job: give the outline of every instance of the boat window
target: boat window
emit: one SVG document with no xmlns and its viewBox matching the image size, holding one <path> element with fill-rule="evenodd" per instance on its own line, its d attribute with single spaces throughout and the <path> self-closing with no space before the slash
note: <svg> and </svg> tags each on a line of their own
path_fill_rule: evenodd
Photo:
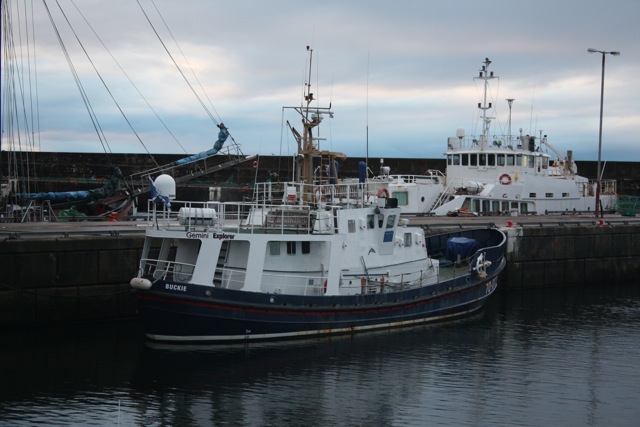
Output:
<svg viewBox="0 0 640 427">
<path fill-rule="evenodd" d="M 302 240 L 301 245 L 302 254 L 309 254 L 310 252 L 310 242 L 308 241 L 303 241 Z"/>
<path fill-rule="evenodd" d="M 517 154 L 516 157 L 516 166 L 522 166 L 523 162 L 523 156 L 521 154 Z"/>
<path fill-rule="evenodd" d="M 294 241 L 288 241 L 287 244 L 287 254 L 294 255 L 296 252 L 296 242 Z"/>
<path fill-rule="evenodd" d="M 382 228 L 384 223 L 384 215 L 385 214 L 381 213 L 379 214 L 378 215 L 378 228 Z"/>
<path fill-rule="evenodd" d="M 477 155 L 475 154 L 470 154 L 470 166 L 477 166 Z"/>
<path fill-rule="evenodd" d="M 490 212 L 489 203 L 491 201 L 487 200 L 482 200 L 482 212 L 486 213 Z"/>
<path fill-rule="evenodd" d="M 412 237 L 411 233 L 404 233 L 404 246 L 408 247 L 412 245 Z"/>
<path fill-rule="evenodd" d="M 280 255 L 280 242 L 274 241 L 270 241 L 269 244 L 270 255 L 275 256 Z"/>
<path fill-rule="evenodd" d="M 481 166 L 485 166 L 487 163 L 486 156 L 488 155 L 484 154 L 479 154 L 478 165 Z"/>
<path fill-rule="evenodd" d="M 509 202 L 502 202 L 502 211 L 506 213 L 507 212 L 509 211 Z"/>
<path fill-rule="evenodd" d="M 521 213 L 528 213 L 528 203 L 524 202 L 521 204 L 520 210 L 521 208 Z"/>
<path fill-rule="evenodd" d="M 536 198 L 537 196 L 537 194 L 535 193 L 530 193 L 529 196 L 531 198 Z"/>
<path fill-rule="evenodd" d="M 454 154 L 453 157 L 453 165 L 460 165 L 460 155 L 458 154 Z"/>
<path fill-rule="evenodd" d="M 488 154 L 487 161 L 488 166 L 495 166 L 496 164 L 495 158 L 495 154 Z"/>
<path fill-rule="evenodd" d="M 350 220 L 348 220 L 348 232 L 351 233 L 355 233 L 356 229 L 356 221 L 352 219 Z"/>
<path fill-rule="evenodd" d="M 447 161 L 448 165 L 452 165 L 452 155 L 448 155 L 447 157 Z"/>
<path fill-rule="evenodd" d="M 461 161 L 462 166 L 468 166 L 469 164 L 469 155 L 465 153 L 466 154 L 462 154 Z"/>
<path fill-rule="evenodd" d="M 569 193 L 562 193 L 562 197 L 569 197 Z"/>
<path fill-rule="evenodd" d="M 505 166 L 505 155 L 503 154 L 498 154 L 497 157 L 497 165 L 500 166 Z"/>
<path fill-rule="evenodd" d="M 553 198 L 553 193 L 546 193 L 545 196 L 547 198 Z"/>
<path fill-rule="evenodd" d="M 386 229 L 392 228 L 394 227 L 396 218 L 396 215 L 389 215 L 387 219 Z"/>
<path fill-rule="evenodd" d="M 519 205 L 518 207 L 518 202 L 511 202 L 511 208 L 514 209 L 518 209 Z"/>
<path fill-rule="evenodd" d="M 368 214 L 367 217 L 367 228 L 369 229 L 373 229 L 374 227 L 374 215 L 372 214 Z"/>
<path fill-rule="evenodd" d="M 480 212 L 480 200 L 478 199 L 472 199 L 471 207 L 471 211 L 474 212 Z"/>
<path fill-rule="evenodd" d="M 492 201 L 491 204 L 491 211 L 495 213 L 501 212 L 500 211 L 500 201 Z"/>
<path fill-rule="evenodd" d="M 549 164 L 549 159 L 547 157 L 543 157 L 542 160 L 542 167 L 543 169 L 547 169 Z"/>
<path fill-rule="evenodd" d="M 526 156 L 528 159 L 528 166 L 529 168 L 533 168 L 535 167 L 534 160 L 534 156 Z"/>
<path fill-rule="evenodd" d="M 392 193 L 391 197 L 397 199 L 398 206 L 407 206 L 408 204 L 408 193 L 405 191 L 399 191 L 395 192 L 392 192 Z"/>
<path fill-rule="evenodd" d="M 507 156 L 507 166 L 514 166 L 514 155 L 510 154 L 508 155 Z"/>
</svg>

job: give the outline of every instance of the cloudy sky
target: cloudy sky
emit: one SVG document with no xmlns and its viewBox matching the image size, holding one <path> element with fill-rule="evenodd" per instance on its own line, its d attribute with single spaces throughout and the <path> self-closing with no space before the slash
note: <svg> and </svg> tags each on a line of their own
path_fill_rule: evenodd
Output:
<svg viewBox="0 0 640 427">
<path fill-rule="evenodd" d="M 9 61 L 3 52 L 2 75 L 2 150 L 17 146 L 17 139 L 8 140 L 17 128 L 7 116 L 8 76 L 20 76 L 20 99 L 31 99 L 22 110 L 37 125 L 32 141 L 22 136 L 19 147 L 44 151 L 78 152 L 195 153 L 211 148 L 217 134 L 216 121 L 223 121 L 245 154 L 294 154 L 294 141 L 284 122 L 300 128 L 297 117 L 281 107 L 300 105 L 308 70 L 307 44 L 313 48 L 311 79 L 319 106 L 331 105 L 336 117 L 324 121 L 322 149 L 341 151 L 352 157 L 369 157 L 404 158 L 442 158 L 447 139 L 463 127 L 468 136 L 481 132 L 477 103 L 481 101 L 483 87 L 473 79 L 487 56 L 498 79 L 492 83 L 490 95 L 495 108 L 492 134 L 507 134 L 509 111 L 506 98 L 515 98 L 512 109 L 512 132 L 548 136 L 549 142 L 562 152 L 572 149 L 577 160 L 597 160 L 602 54 L 587 54 L 587 48 L 621 52 L 620 56 L 606 55 L 603 139 L 603 160 L 640 162 L 640 25 L 640 0 L 458 0 L 334 1 L 306 2 L 283 0 L 56 0 L 3 0 L 3 16 L 10 9 L 11 26 L 3 17 L 3 42 L 10 39 L 5 31 L 12 26 L 14 51 L 23 58 Z M 52 19 L 105 138 L 99 140 L 51 22 Z M 198 97 L 185 81 L 186 76 Z"/>
</svg>

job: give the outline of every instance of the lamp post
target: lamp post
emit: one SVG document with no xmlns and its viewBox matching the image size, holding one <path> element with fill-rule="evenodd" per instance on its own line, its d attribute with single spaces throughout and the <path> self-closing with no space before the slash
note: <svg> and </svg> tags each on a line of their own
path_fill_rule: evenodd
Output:
<svg viewBox="0 0 640 427">
<path fill-rule="evenodd" d="M 600 212 L 600 207 L 601 173 L 601 161 L 602 139 L 603 106 L 604 90 L 605 60 L 606 55 L 609 54 L 616 56 L 620 55 L 620 51 L 603 51 L 592 48 L 586 50 L 590 53 L 600 53 L 602 56 L 602 69 L 601 82 L 600 105 L 599 134 L 598 158 L 597 165 L 596 195 L 595 202 L 595 215 L 597 219 Z"/>
</svg>

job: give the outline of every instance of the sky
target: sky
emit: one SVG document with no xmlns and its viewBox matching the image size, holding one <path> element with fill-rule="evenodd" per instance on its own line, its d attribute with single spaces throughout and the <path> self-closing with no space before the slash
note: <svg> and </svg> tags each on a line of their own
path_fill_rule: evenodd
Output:
<svg viewBox="0 0 640 427">
<path fill-rule="evenodd" d="M 395 158 L 443 158 L 449 137 L 462 127 L 468 137 L 482 132 L 477 105 L 482 99 L 482 85 L 475 78 L 486 57 L 492 61 L 490 68 L 500 78 L 492 81 L 489 95 L 494 107 L 491 134 L 508 134 L 509 110 L 506 98 L 514 98 L 511 110 L 511 134 L 548 135 L 548 141 L 562 154 L 571 149 L 576 160 L 598 160 L 602 54 L 588 54 L 587 48 L 621 52 L 620 56 L 606 55 L 602 150 L 603 161 L 640 161 L 640 25 L 640 0 L 491 0 L 481 1 L 458 0 L 334 1 L 245 0 L 227 1 L 201 0 L 3 0 L 3 43 L 12 40 L 16 61 L 2 56 L 2 150 L 17 149 L 63 152 L 159 153 L 197 153 L 211 148 L 217 137 L 216 123 L 223 122 L 244 154 L 294 155 L 296 144 L 285 122 L 300 130 L 300 120 L 289 107 L 301 105 L 305 82 L 310 81 L 318 106 L 331 106 L 335 117 L 323 120 L 321 149 L 344 152 L 348 157 Z M 51 21 L 55 26 L 87 98 L 84 102 Z M 85 103 L 90 104 L 103 136 L 99 137 Z M 4 98 L 13 93 L 19 94 L 16 106 Z M 314 50 L 310 73 L 307 46 Z"/>
</svg>

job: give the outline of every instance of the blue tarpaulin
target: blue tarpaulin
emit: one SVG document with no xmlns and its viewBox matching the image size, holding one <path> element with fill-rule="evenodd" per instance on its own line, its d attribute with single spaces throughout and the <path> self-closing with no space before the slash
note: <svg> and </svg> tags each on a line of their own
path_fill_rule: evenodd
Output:
<svg viewBox="0 0 640 427">
<path fill-rule="evenodd" d="M 207 158 L 216 154 L 222 149 L 224 143 L 229 135 L 228 130 L 222 123 L 218 126 L 220 130 L 218 134 L 218 140 L 214 144 L 213 148 L 185 158 L 175 161 L 174 164 L 178 166 L 186 164 L 205 158 Z"/>
<path fill-rule="evenodd" d="M 474 239 L 463 237 L 452 237 L 447 240 L 446 251 L 445 255 L 446 259 L 453 261 L 457 261 L 459 259 L 464 259 L 469 257 L 475 253 L 481 247 L 478 241 Z"/>
</svg>

